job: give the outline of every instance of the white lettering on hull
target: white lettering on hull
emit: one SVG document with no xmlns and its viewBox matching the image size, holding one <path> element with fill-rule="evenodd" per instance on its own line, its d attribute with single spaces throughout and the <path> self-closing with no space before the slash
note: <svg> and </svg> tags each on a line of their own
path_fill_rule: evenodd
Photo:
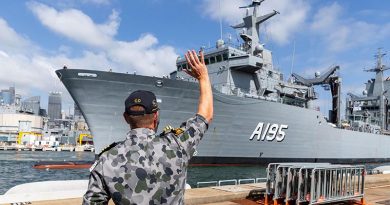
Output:
<svg viewBox="0 0 390 205">
<path fill-rule="evenodd" d="M 288 125 L 280 124 L 275 124 L 267 123 L 266 126 L 263 122 L 259 122 L 257 126 L 253 132 L 249 139 L 252 140 L 256 137 L 258 141 L 262 141 L 266 140 L 269 141 L 273 141 L 276 139 L 277 142 L 280 142 L 284 140 L 286 135 L 285 130 L 288 129 Z"/>
</svg>

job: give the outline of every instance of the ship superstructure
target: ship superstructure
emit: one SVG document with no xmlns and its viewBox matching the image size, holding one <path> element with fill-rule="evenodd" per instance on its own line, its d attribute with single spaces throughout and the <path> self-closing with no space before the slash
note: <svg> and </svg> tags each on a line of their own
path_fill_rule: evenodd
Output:
<svg viewBox="0 0 390 205">
<path fill-rule="evenodd" d="M 322 74 L 316 73 L 314 78 L 308 79 L 294 73 L 292 77 L 294 81 L 284 81 L 282 73 L 273 66 L 271 51 L 266 49 L 259 41 L 259 25 L 277 14 L 277 10 L 263 16 L 257 16 L 257 11 L 262 1 L 257 0 L 245 8 L 253 8 L 252 15 L 248 12 L 242 23 L 232 27 L 241 30 L 242 44 L 237 46 L 218 40 L 215 49 L 204 48 L 206 62 L 213 87 L 214 103 L 214 118 L 207 133 L 202 140 L 191 163 L 196 164 L 209 164 L 266 163 L 276 161 L 374 162 L 390 160 L 390 137 L 363 129 L 359 130 L 348 129 L 340 119 L 340 92 L 341 80 L 337 72 L 340 66 L 332 66 Z M 123 120 L 123 102 L 131 92 L 139 89 L 150 90 L 156 94 L 160 109 L 161 125 L 178 126 L 195 113 L 199 94 L 197 82 L 182 71 L 188 67 L 183 57 L 179 57 L 176 62 L 177 70 L 162 78 L 132 74 L 76 69 L 61 69 L 56 72 L 82 112 L 94 137 L 96 152 L 115 141 L 123 141 L 130 127 Z M 327 120 L 319 110 L 314 109 L 312 102 L 318 98 L 314 88 L 318 84 L 332 92 L 332 109 Z"/>
<path fill-rule="evenodd" d="M 374 133 L 381 133 L 390 134 L 387 132 L 389 124 L 389 102 L 390 93 L 387 92 L 390 88 L 390 83 L 389 79 L 383 79 L 384 71 L 389 69 L 383 64 L 382 59 L 385 54 L 378 48 L 378 52 L 375 56 L 377 60 L 375 68 L 364 70 L 368 72 L 373 72 L 376 74 L 375 79 L 371 79 L 367 81 L 366 85 L 366 89 L 363 91 L 362 96 L 355 95 L 351 93 L 347 93 L 349 97 L 346 100 L 346 116 L 348 124 L 346 124 L 346 128 L 358 131 L 362 131 Z"/>
<path fill-rule="evenodd" d="M 273 67 L 272 52 L 264 47 L 264 45 L 259 40 L 259 28 L 261 24 L 279 13 L 277 10 L 265 15 L 257 16 L 258 8 L 264 0 L 262 1 L 254 1 L 251 5 L 242 7 L 246 9 L 253 8 L 253 13 L 249 16 L 248 9 L 242 23 L 232 26 L 234 29 L 241 29 L 240 37 L 242 38 L 243 44 L 236 46 L 226 43 L 221 38 L 217 41 L 215 49 L 210 48 L 205 51 L 205 62 L 208 67 L 211 80 L 214 88 L 221 93 L 228 95 L 233 95 L 241 97 L 258 99 L 276 102 L 306 108 L 313 109 L 312 102 L 317 99 L 317 94 L 313 88 L 317 85 L 322 85 L 332 91 L 333 103 L 333 109 L 331 110 L 329 118 L 332 123 L 339 125 L 340 121 L 340 84 L 341 80 L 336 73 L 340 66 L 332 66 L 323 74 L 317 73 L 313 79 L 307 79 L 295 73 L 291 74 L 295 81 L 293 83 L 285 81 L 282 73 Z M 184 71 L 188 66 L 184 58 L 179 57 L 177 61 L 177 70 L 170 74 L 171 79 L 194 81 L 192 77 L 188 76 Z"/>
</svg>

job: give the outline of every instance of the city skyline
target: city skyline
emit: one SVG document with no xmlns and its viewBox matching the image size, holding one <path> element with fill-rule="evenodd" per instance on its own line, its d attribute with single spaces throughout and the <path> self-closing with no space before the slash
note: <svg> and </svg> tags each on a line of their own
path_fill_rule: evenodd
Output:
<svg viewBox="0 0 390 205">
<path fill-rule="evenodd" d="M 13 88 L 15 92 L 15 101 L 14 101 L 10 103 L 5 103 L 2 99 L 2 91 L 8 91 L 9 89 L 8 90 L 4 88 L 0 88 L 0 105 L 4 105 L 4 106 L 8 105 L 19 104 L 22 110 L 33 113 L 34 114 L 44 116 L 48 114 L 49 102 L 50 94 L 53 93 L 58 93 L 62 95 L 62 92 L 55 91 L 51 91 L 45 96 L 35 96 L 29 95 L 23 96 L 18 93 L 17 88 L 15 85 L 12 86 L 8 88 Z M 75 104 L 73 105 L 75 106 L 71 106 L 65 107 L 61 106 L 60 114 L 65 113 L 67 117 L 68 116 L 71 116 L 75 114 L 75 110 L 77 113 L 77 108 Z M 80 110 L 78 114 L 82 117 Z M 17 100 L 21 101 L 17 103 L 16 100 Z M 63 104 L 62 100 L 61 98 L 61 103 Z M 62 117 L 58 118 L 59 119 Z"/>
</svg>

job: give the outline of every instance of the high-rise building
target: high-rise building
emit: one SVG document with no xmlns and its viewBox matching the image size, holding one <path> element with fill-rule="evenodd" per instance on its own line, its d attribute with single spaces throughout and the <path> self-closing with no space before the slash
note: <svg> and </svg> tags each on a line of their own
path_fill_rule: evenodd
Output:
<svg viewBox="0 0 390 205">
<path fill-rule="evenodd" d="M 21 95 L 19 94 L 15 94 L 15 100 L 14 104 L 17 106 L 19 106 L 21 103 Z"/>
<path fill-rule="evenodd" d="M 61 93 L 59 92 L 51 92 L 49 93 L 48 108 L 48 112 L 49 120 L 50 122 L 54 122 L 57 119 L 61 119 L 62 102 Z"/>
<path fill-rule="evenodd" d="M 36 96 L 28 98 L 26 100 L 22 101 L 21 110 L 27 112 L 33 113 L 35 115 L 40 115 L 40 96 Z"/>
<path fill-rule="evenodd" d="M 6 105 L 10 105 L 14 104 L 15 98 L 15 88 L 13 87 L 8 88 L 10 89 L 4 89 L 0 91 L 0 104 Z"/>
<path fill-rule="evenodd" d="M 11 104 L 14 104 L 15 102 L 15 87 L 10 87 L 9 90 L 11 94 Z"/>
</svg>

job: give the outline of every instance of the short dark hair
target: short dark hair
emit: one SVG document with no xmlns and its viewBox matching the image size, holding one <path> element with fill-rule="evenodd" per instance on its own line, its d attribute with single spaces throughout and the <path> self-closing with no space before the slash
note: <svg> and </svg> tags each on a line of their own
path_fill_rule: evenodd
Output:
<svg viewBox="0 0 390 205">
<path fill-rule="evenodd" d="M 154 121 L 154 114 L 152 113 L 153 114 L 135 115 L 128 115 L 127 113 L 127 118 L 130 125 L 132 129 L 139 128 L 144 128 L 150 126 Z M 144 106 L 136 105 L 129 108 L 132 111 L 141 112 L 145 110 Z"/>
</svg>

